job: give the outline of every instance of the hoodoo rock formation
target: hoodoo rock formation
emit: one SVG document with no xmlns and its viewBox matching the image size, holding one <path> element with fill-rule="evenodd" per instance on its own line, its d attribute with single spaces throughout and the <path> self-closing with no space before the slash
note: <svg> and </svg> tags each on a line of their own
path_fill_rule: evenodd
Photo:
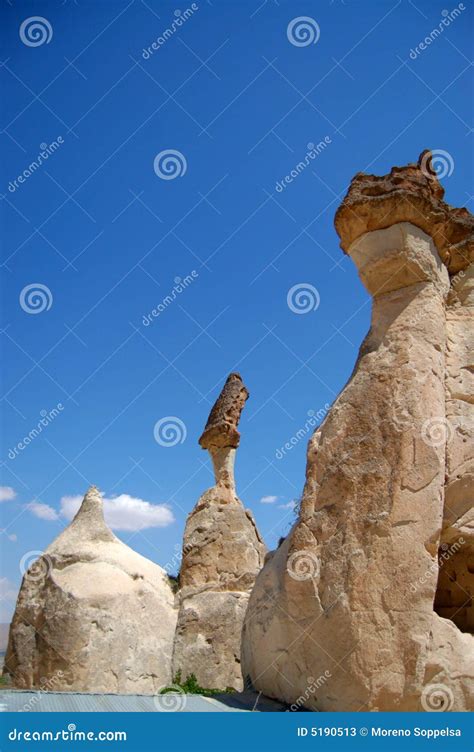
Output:
<svg viewBox="0 0 474 752">
<path fill-rule="evenodd" d="M 335 219 L 343 250 L 350 255 L 373 301 L 371 328 L 362 345 L 352 377 L 308 445 L 306 480 L 299 517 L 288 537 L 268 559 L 252 591 L 243 632 L 242 669 L 258 690 L 272 697 L 320 711 L 474 710 L 474 509 L 474 329 L 473 218 L 466 209 L 454 209 L 442 201 L 444 192 L 437 179 L 429 152 L 423 152 L 418 163 L 394 169 L 385 177 L 357 174 Z"/>
<path fill-rule="evenodd" d="M 11 626 L 4 670 L 11 675 L 13 687 L 25 689 L 53 686 L 55 690 L 106 693 L 153 693 L 171 681 L 172 648 L 177 615 L 174 606 L 174 597 L 164 570 L 125 545 L 110 530 L 104 521 L 101 495 L 95 487 L 90 487 L 73 521 L 54 541 L 24 576 Z"/>
<path fill-rule="evenodd" d="M 234 460 L 240 437 L 237 427 L 243 407 L 249 395 L 239 374 L 231 373 L 210 414 L 205 430 L 198 443 L 211 454 L 215 476 L 215 485 L 203 494 L 188 517 L 184 534 L 179 596 L 180 605 L 173 658 L 173 673 L 180 671 L 183 679 L 193 673 L 202 687 L 223 689 L 230 687 L 239 690 L 243 685 L 240 663 L 241 629 L 251 589 L 263 564 L 265 549 L 251 514 L 236 495 L 234 475 Z"/>
</svg>

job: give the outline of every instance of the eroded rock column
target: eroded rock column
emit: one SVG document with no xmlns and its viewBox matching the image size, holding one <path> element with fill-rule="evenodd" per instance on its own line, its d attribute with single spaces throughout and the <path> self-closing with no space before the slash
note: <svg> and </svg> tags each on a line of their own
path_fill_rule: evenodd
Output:
<svg viewBox="0 0 474 752">
<path fill-rule="evenodd" d="M 474 637 L 456 626 L 455 619 L 444 619 L 433 609 L 440 572 L 440 546 L 446 529 L 445 474 L 457 473 L 456 484 L 465 476 L 464 458 L 450 460 L 447 424 L 455 412 L 464 422 L 468 399 L 449 392 L 455 358 L 466 359 L 458 339 L 465 341 L 466 312 L 456 314 L 464 323 L 446 325 L 446 303 L 450 289 L 449 265 L 454 262 L 453 272 L 468 264 L 472 247 L 467 236 L 473 225 L 466 210 L 451 210 L 442 200 L 443 190 L 429 169 L 429 155 L 423 153 L 419 164 L 393 170 L 387 177 L 357 175 L 335 221 L 344 249 L 351 256 L 373 301 L 371 328 L 361 348 L 352 377 L 309 443 L 306 480 L 299 519 L 283 544 L 270 558 L 256 581 L 245 620 L 242 655 L 243 671 L 259 691 L 282 700 L 322 711 L 395 710 L 432 710 L 440 701 L 446 710 L 465 710 L 472 706 L 474 671 L 473 659 Z M 463 500 L 453 512 L 459 527 L 473 498 L 460 491 Z M 457 242 L 452 252 L 446 238 Z M 453 398 L 461 404 L 445 408 Z M 446 433 L 439 438 L 439 424 Z"/>
<path fill-rule="evenodd" d="M 180 605 L 173 658 L 173 673 L 181 672 L 182 680 L 193 672 L 202 687 L 224 689 L 230 687 L 240 690 L 243 685 L 240 662 L 241 629 L 251 589 L 263 563 L 265 548 L 250 512 L 244 508 L 235 491 L 234 460 L 240 437 L 237 427 L 248 393 L 239 374 L 231 374 L 210 414 L 205 430 L 199 441 L 202 447 L 210 452 L 215 474 L 215 485 L 202 495 L 188 518 L 184 534 L 179 596 Z"/>
</svg>

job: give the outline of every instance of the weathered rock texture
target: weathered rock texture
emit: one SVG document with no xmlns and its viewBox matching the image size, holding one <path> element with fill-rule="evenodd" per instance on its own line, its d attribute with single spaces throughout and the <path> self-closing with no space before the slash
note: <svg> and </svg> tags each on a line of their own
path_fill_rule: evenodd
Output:
<svg viewBox="0 0 474 752">
<path fill-rule="evenodd" d="M 164 570 L 123 544 L 104 523 L 101 494 L 92 486 L 85 496 L 80 509 L 71 524 L 62 532 L 24 576 L 11 626 L 4 670 L 11 675 L 14 687 L 24 689 L 51 685 L 56 690 L 123 693 L 153 693 L 171 680 L 172 647 L 177 616 L 174 606 L 174 597 Z"/>
<path fill-rule="evenodd" d="M 173 673 L 180 671 L 183 679 L 193 672 L 202 687 L 242 689 L 243 684 L 240 663 L 241 630 L 250 592 L 256 576 L 263 564 L 265 549 L 250 511 L 245 510 L 235 491 L 234 472 L 234 459 L 240 436 L 236 427 L 248 394 L 240 376 L 234 373 L 229 376 L 221 394 L 211 412 L 204 432 L 199 441 L 202 447 L 209 451 L 213 461 L 216 484 L 202 495 L 188 518 L 184 534 L 179 597 L 180 604 L 173 659 Z"/>
<path fill-rule="evenodd" d="M 306 480 L 299 518 L 285 542 L 268 559 L 253 588 L 243 632 L 243 672 L 259 690 L 272 697 L 321 711 L 473 709 L 474 667 L 473 574 L 474 570 L 473 481 L 473 308 L 472 219 L 465 209 L 452 209 L 442 201 L 443 190 L 430 169 L 430 153 L 422 153 L 419 164 L 395 169 L 386 178 L 357 174 L 335 220 L 343 248 L 357 265 L 361 280 L 373 298 L 372 322 L 351 378 L 308 446 Z"/>
</svg>

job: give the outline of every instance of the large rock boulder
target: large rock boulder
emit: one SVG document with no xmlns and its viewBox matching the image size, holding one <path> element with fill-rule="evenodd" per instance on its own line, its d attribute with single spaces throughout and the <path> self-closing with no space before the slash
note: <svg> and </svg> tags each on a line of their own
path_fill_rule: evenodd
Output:
<svg viewBox="0 0 474 752">
<path fill-rule="evenodd" d="M 216 484 L 202 495 L 188 518 L 184 534 L 179 596 L 180 604 L 173 659 L 173 673 L 181 672 L 182 679 L 193 673 L 202 687 L 224 689 L 231 687 L 239 691 L 243 686 L 240 664 L 241 631 L 251 589 L 257 575 L 263 564 L 265 549 L 251 514 L 236 495 L 234 476 L 234 459 L 240 436 L 237 427 L 248 393 L 238 374 L 231 374 L 211 413 L 200 443 L 211 455 L 214 467 Z"/>
<path fill-rule="evenodd" d="M 93 486 L 85 496 L 80 509 L 71 524 L 62 532 L 24 576 L 10 630 L 4 670 L 12 676 L 13 687 L 25 689 L 53 686 L 55 690 L 106 693 L 153 693 L 171 680 L 172 648 L 177 615 L 174 606 L 174 598 L 166 575 L 160 567 L 129 548 L 114 535 L 104 522 L 101 495 Z"/>
<path fill-rule="evenodd" d="M 393 169 L 388 177 L 357 175 L 336 217 L 336 229 L 373 301 L 372 322 L 350 380 L 308 445 L 306 481 L 298 520 L 280 548 L 270 556 L 253 589 L 245 621 L 242 656 L 243 672 L 261 692 L 289 703 L 321 711 L 396 710 L 473 710 L 474 686 L 474 627 L 472 602 L 474 563 L 473 508 L 473 399 L 472 218 L 466 210 L 454 210 L 442 201 L 443 191 L 432 170 L 430 153 L 424 152 L 418 164 Z"/>
</svg>

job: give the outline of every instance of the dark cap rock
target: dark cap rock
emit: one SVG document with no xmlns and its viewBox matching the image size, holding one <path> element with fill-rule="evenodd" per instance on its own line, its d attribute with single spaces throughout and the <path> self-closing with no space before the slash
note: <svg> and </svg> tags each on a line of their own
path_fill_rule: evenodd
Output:
<svg viewBox="0 0 474 752">
<path fill-rule="evenodd" d="M 218 398 L 211 411 L 203 433 L 199 439 L 199 443 L 203 449 L 210 450 L 228 447 L 237 449 L 240 439 L 240 434 L 237 428 L 244 405 L 249 396 L 249 393 L 243 382 L 239 373 L 231 373 L 228 377 L 224 386 Z"/>
</svg>

